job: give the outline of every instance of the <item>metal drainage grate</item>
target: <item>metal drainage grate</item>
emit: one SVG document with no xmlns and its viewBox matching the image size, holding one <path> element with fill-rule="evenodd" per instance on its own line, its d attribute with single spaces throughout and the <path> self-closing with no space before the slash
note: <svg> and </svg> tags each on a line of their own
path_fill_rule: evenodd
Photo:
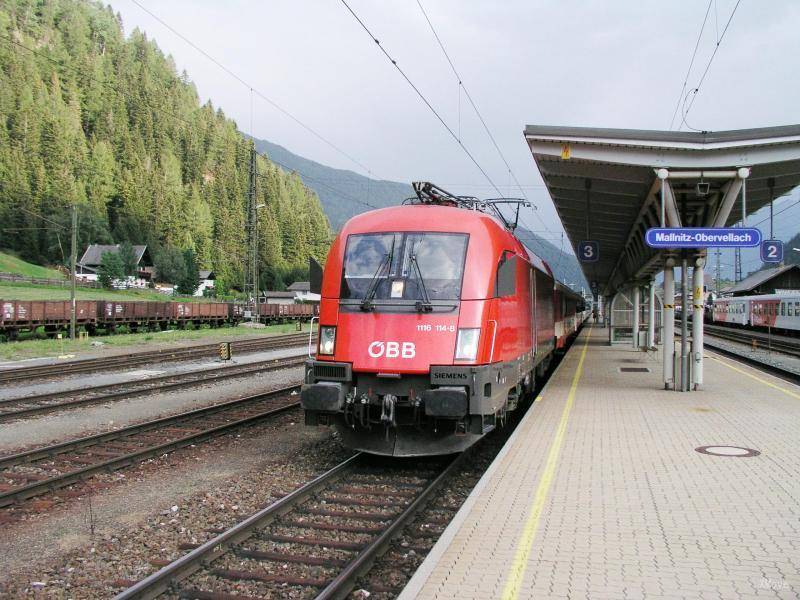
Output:
<svg viewBox="0 0 800 600">
<path fill-rule="evenodd" d="M 713 456 L 734 457 L 752 457 L 760 455 L 760 451 L 751 448 L 732 446 L 702 446 L 694 449 L 699 453 Z"/>
<path fill-rule="evenodd" d="M 644 367 L 621 367 L 620 366 L 619 371 L 624 373 L 629 372 L 634 372 L 639 373 L 650 372 L 650 368 Z"/>
</svg>

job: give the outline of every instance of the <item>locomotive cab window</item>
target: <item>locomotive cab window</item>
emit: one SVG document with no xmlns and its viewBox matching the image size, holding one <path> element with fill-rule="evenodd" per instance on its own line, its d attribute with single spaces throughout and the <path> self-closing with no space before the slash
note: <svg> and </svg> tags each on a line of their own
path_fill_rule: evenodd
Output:
<svg viewBox="0 0 800 600">
<path fill-rule="evenodd" d="M 349 236 L 346 247 L 341 289 L 341 299 L 377 300 L 424 302 L 439 300 L 459 300 L 460 296 L 468 239 L 468 234 L 396 232 L 398 233 L 354 234 Z"/>
</svg>

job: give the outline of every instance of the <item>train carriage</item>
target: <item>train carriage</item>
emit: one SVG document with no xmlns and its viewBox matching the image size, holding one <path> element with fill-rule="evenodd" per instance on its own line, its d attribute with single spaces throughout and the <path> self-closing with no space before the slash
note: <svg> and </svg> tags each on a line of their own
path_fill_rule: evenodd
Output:
<svg viewBox="0 0 800 600">
<path fill-rule="evenodd" d="M 69 327 L 71 316 L 71 301 L 6 300 L 0 300 L 0 332 L 12 339 L 21 331 L 32 331 L 42 326 L 47 333 L 54 334 Z M 95 301 L 76 301 L 76 325 L 83 327 L 93 327 L 97 321 L 97 310 Z"/>
<path fill-rule="evenodd" d="M 749 325 L 750 309 L 750 305 L 749 298 L 742 297 L 736 298 L 727 298 L 715 300 L 713 304 L 712 315 L 713 322 L 744 326 Z"/>
<path fill-rule="evenodd" d="M 190 323 L 196 326 L 204 325 L 219 326 L 227 323 L 234 326 L 245 319 L 245 312 L 251 309 L 245 304 L 229 302 L 119 301 L 106 300 L 96 301 L 86 301 L 80 300 L 76 302 L 78 327 L 86 329 L 92 335 L 100 328 L 110 333 L 123 326 L 133 331 L 141 329 L 158 327 L 165 329 L 170 326 L 184 327 Z M 46 334 L 51 335 L 69 329 L 71 314 L 70 301 L 6 300 L 0 300 L 0 339 L 15 339 L 20 332 L 31 332 L 42 326 Z M 306 320 L 318 314 L 318 304 L 295 304 L 280 308 L 274 305 L 274 316 L 262 305 L 269 314 L 261 316 L 264 323 L 274 320 Z"/>
<path fill-rule="evenodd" d="M 711 318 L 714 323 L 761 329 L 772 329 L 794 335 L 800 333 L 800 292 L 714 299 L 711 312 Z"/>
<path fill-rule="evenodd" d="M 758 328 L 767 328 L 795 333 L 800 332 L 800 293 L 795 294 L 766 295 L 750 297 L 751 310 L 750 321 L 752 326 Z"/>
</svg>

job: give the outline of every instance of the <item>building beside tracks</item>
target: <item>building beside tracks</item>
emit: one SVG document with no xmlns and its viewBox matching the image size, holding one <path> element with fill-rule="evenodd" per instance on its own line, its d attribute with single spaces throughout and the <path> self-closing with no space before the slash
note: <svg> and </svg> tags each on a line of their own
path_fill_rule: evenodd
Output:
<svg viewBox="0 0 800 600">
<path fill-rule="evenodd" d="M 754 272 L 738 283 L 722 290 L 724 295 L 745 296 L 779 293 L 784 290 L 800 290 L 800 265 L 789 264 Z"/>
</svg>

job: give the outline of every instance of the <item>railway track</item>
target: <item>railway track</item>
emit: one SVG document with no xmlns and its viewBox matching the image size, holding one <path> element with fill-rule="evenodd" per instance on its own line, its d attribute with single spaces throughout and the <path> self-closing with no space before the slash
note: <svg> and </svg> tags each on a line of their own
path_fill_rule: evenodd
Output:
<svg viewBox="0 0 800 600">
<path fill-rule="evenodd" d="M 763 350 L 769 350 L 788 355 L 800 358 L 800 340 L 778 336 L 770 335 L 766 333 L 753 331 L 735 329 L 727 327 L 705 324 L 704 329 L 705 335 L 739 343 L 742 343 L 752 347 L 754 340 L 758 349 Z"/>
<path fill-rule="evenodd" d="M 141 380 L 113 383 L 62 391 L 4 399 L 0 399 L 0 422 L 29 417 L 66 409 L 107 402 L 154 392 L 161 392 L 217 382 L 233 378 L 303 365 L 306 358 L 305 354 L 238 365 L 233 365 L 146 378 Z"/>
<path fill-rule="evenodd" d="M 179 348 L 154 350 L 72 361 L 54 364 L 36 365 L 0 370 L 0 384 L 10 383 L 21 380 L 77 374 L 114 369 L 121 369 L 156 362 L 164 362 L 184 360 L 217 355 L 220 343 L 212 343 Z M 308 344 L 309 333 L 300 333 L 232 341 L 233 352 L 253 352 Z"/>
<path fill-rule="evenodd" d="M 716 353 L 736 360 L 742 363 L 759 369 L 796 384 L 800 385 L 800 374 L 779 364 L 775 364 L 767 361 L 757 356 L 750 356 L 741 350 L 735 350 L 720 344 L 714 343 L 714 338 L 731 340 L 731 338 L 710 334 L 704 336 L 704 347 Z M 680 338 L 680 330 L 675 331 L 676 338 Z M 739 332 L 746 336 L 750 332 Z"/>
<path fill-rule="evenodd" d="M 729 348 L 704 340 L 704 346 L 716 353 L 730 358 L 742 363 L 770 373 L 776 376 L 796 384 L 800 385 L 800 374 L 776 364 L 769 363 L 741 352 L 734 351 Z"/>
<path fill-rule="evenodd" d="M 39 495 L 75 484 L 100 473 L 113 471 L 229 432 L 299 406 L 298 395 L 292 395 L 300 386 L 292 386 L 158 419 L 108 432 L 35 449 L 0 458 L 0 507 L 9 506 Z"/>
<path fill-rule="evenodd" d="M 150 599 L 166 593 L 174 597 L 214 600 L 259 597 L 314 597 L 321 599 L 344 598 L 415 514 L 456 468 L 464 453 L 455 458 L 450 457 L 423 463 L 417 461 L 391 464 L 358 454 L 210 540 L 117 595 L 116 600 Z"/>
</svg>

